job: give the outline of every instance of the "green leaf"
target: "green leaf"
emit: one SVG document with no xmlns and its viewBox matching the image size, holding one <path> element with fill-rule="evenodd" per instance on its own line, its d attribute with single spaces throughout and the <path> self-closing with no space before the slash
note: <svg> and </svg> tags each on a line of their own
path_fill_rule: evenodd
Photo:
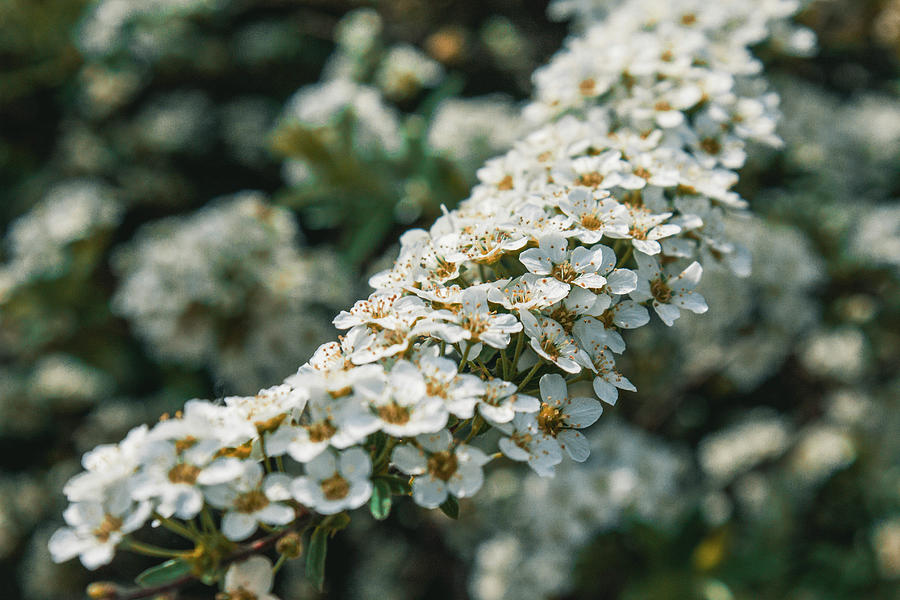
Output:
<svg viewBox="0 0 900 600">
<path fill-rule="evenodd" d="M 320 526 L 313 531 L 307 551 L 306 564 L 306 577 L 319 591 L 323 591 L 326 555 L 329 530 Z"/>
<path fill-rule="evenodd" d="M 390 488 L 392 493 L 398 495 L 409 495 L 411 492 L 411 487 L 408 482 L 408 479 L 391 476 L 381 476 L 377 478 L 386 482 Z"/>
<path fill-rule="evenodd" d="M 148 587 L 166 584 L 186 575 L 190 573 L 192 568 L 191 564 L 181 559 L 171 559 L 144 571 L 135 578 L 135 582 L 142 587 Z"/>
<path fill-rule="evenodd" d="M 350 523 L 351 519 L 347 512 L 341 512 L 325 518 L 319 525 L 319 527 L 328 531 L 333 535 L 337 532 L 347 527 Z"/>
<path fill-rule="evenodd" d="M 369 504 L 371 513 L 374 518 L 378 520 L 384 520 L 389 516 L 392 502 L 390 485 L 384 479 L 375 479 L 373 482 L 373 489 Z"/>
<path fill-rule="evenodd" d="M 439 506 L 439 507 L 443 513 L 452 519 L 458 519 L 459 515 L 459 505 L 457 499 L 453 496 L 448 495 L 447 500 Z"/>
</svg>

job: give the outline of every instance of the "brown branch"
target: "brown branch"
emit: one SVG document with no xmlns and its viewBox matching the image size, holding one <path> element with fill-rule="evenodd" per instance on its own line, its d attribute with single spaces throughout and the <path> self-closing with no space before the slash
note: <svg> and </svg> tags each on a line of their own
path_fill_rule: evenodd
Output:
<svg viewBox="0 0 900 600">
<path fill-rule="evenodd" d="M 283 530 L 268 535 L 246 545 L 222 560 L 220 566 L 226 566 L 258 553 L 273 545 L 284 536 L 302 529 L 310 522 L 312 515 L 307 512 L 296 519 L 293 525 Z M 100 596 L 98 600 L 138 600 L 152 597 L 177 590 L 193 581 L 198 580 L 198 576 L 192 573 L 180 577 L 172 581 L 157 586 L 126 590 L 114 589 L 104 596 Z"/>
</svg>

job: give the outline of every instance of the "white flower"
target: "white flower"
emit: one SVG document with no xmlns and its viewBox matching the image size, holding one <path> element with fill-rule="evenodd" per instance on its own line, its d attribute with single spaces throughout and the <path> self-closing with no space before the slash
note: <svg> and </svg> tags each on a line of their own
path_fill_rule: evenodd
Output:
<svg viewBox="0 0 900 600">
<path fill-rule="evenodd" d="M 517 412 L 536 413 L 540 407 L 540 402 L 535 398 L 522 394 L 516 394 L 517 389 L 515 385 L 501 379 L 490 379 L 485 384 L 485 393 L 479 400 L 478 409 L 482 416 L 491 423 L 507 423 L 511 421 Z"/>
<path fill-rule="evenodd" d="M 504 313 L 496 314 L 490 310 L 488 302 L 488 288 L 481 286 L 466 288 L 462 293 L 460 298 L 462 306 L 456 314 L 456 321 L 465 331 L 464 339 L 474 342 L 482 342 L 494 348 L 505 348 L 509 343 L 511 334 L 522 330 L 522 325 L 513 315 Z"/>
<path fill-rule="evenodd" d="M 616 237 L 623 237 L 627 235 L 631 219 L 626 208 L 610 197 L 608 191 L 598 191 L 592 192 L 583 188 L 576 188 L 570 192 L 567 198 L 559 202 L 559 209 L 570 218 L 574 226 L 570 233 L 588 245 L 599 242 L 604 235 Z"/>
<path fill-rule="evenodd" d="M 426 397 L 440 399 L 448 411 L 459 418 L 466 419 L 471 418 L 474 414 L 474 409 L 479 399 L 484 394 L 484 382 L 474 375 L 458 373 L 458 367 L 453 361 L 441 357 L 426 355 L 419 360 L 418 366 L 424 378 Z"/>
<path fill-rule="evenodd" d="M 702 273 L 702 266 L 696 260 L 676 276 L 670 276 L 664 273 L 655 259 L 641 252 L 636 252 L 635 257 L 639 265 L 638 272 L 639 279 L 637 289 L 629 295 L 638 302 L 652 300 L 652 305 L 662 321 L 671 327 L 680 314 L 680 308 L 699 314 L 706 312 L 708 307 L 704 298 L 694 290 L 699 283 Z"/>
<path fill-rule="evenodd" d="M 591 446 L 583 434 L 576 430 L 585 428 L 593 424 L 602 414 L 602 406 L 600 402 L 592 398 L 581 397 L 569 399 L 567 385 L 563 377 L 557 374 L 549 374 L 542 377 L 539 383 L 543 403 L 537 416 L 538 427 L 544 435 L 558 441 L 560 447 L 566 451 L 574 461 L 583 462 L 589 455 Z"/>
<path fill-rule="evenodd" d="M 625 377 L 615 370 L 615 365 L 614 360 L 611 354 L 602 349 L 594 355 L 592 361 L 597 374 L 593 381 L 593 389 L 598 398 L 611 405 L 615 405 L 618 398 L 618 390 L 636 391 L 636 387 Z"/>
<path fill-rule="evenodd" d="M 309 462 L 330 446 L 338 448 L 346 448 L 360 442 L 379 428 L 379 421 L 371 412 L 365 399 L 350 392 L 349 388 L 335 393 L 349 394 L 336 398 L 322 390 L 314 390 L 305 414 L 307 418 L 298 426 L 290 424 L 283 425 L 266 439 L 266 448 L 269 456 L 278 456 L 286 453 L 299 462 Z"/>
<path fill-rule="evenodd" d="M 270 593 L 274 582 L 274 576 L 271 562 L 265 556 L 253 555 L 245 560 L 231 564 L 226 572 L 224 582 L 224 594 L 227 600 L 279 600 L 277 596 Z"/>
<path fill-rule="evenodd" d="M 501 451 L 510 459 L 523 462 L 527 461 L 530 467 L 539 475 L 543 477 L 548 477 L 554 475 L 554 467 L 562 461 L 562 455 L 560 445 L 553 439 L 544 434 L 539 427 L 536 413 L 517 413 L 511 422 L 497 425 L 498 429 L 510 437 L 500 438 L 498 445 Z"/>
<path fill-rule="evenodd" d="M 306 464 L 306 476 L 294 479 L 290 487 L 292 496 L 302 504 L 322 514 L 332 514 L 362 506 L 371 497 L 372 485 L 369 479 L 372 467 L 368 454 L 360 448 L 354 447 L 340 452 L 328 451 L 320 454 L 314 459 Z"/>
<path fill-rule="evenodd" d="M 399 360 L 394 365 L 389 374 L 380 373 L 360 381 L 354 390 L 369 402 L 380 421 L 380 429 L 390 435 L 397 437 L 408 437 L 437 431 L 444 427 L 450 414 L 442 399 L 426 395 L 426 382 L 418 368 L 409 361 Z"/>
<path fill-rule="evenodd" d="M 554 182 L 570 186 L 583 186 L 598 189 L 609 189 L 623 184 L 623 172 L 628 165 L 621 160 L 621 151 L 610 149 L 596 155 L 586 156 L 575 158 L 567 157 L 557 162 L 552 174 Z"/>
<path fill-rule="evenodd" d="M 519 259 L 531 273 L 551 276 L 565 283 L 588 289 L 599 289 L 607 284 L 606 278 L 598 272 L 611 260 L 614 267 L 616 259 L 612 249 L 602 245 L 597 245 L 589 249 L 580 245 L 568 252 L 568 239 L 560 235 L 549 235 L 540 238 L 539 247 L 526 250 L 521 253 Z"/>
<path fill-rule="evenodd" d="M 238 396 L 226 397 L 224 401 L 228 407 L 251 423 L 260 431 L 278 424 L 273 422 L 283 420 L 286 416 L 300 413 L 305 406 L 308 399 L 308 392 L 303 388 L 294 388 L 289 385 L 283 384 L 259 391 L 255 396 L 245 397 Z"/>
<path fill-rule="evenodd" d="M 191 519 L 203 509 L 203 495 L 199 485 L 224 484 L 242 474 L 242 462 L 235 458 L 215 458 L 221 446 L 216 440 L 195 440 L 187 439 L 177 441 L 159 440 L 148 445 L 142 457 L 142 468 L 133 478 L 132 498 L 139 501 L 155 500 L 155 511 L 165 518 L 176 516 L 181 519 Z"/>
<path fill-rule="evenodd" d="M 513 280 L 498 280 L 488 291 L 488 299 L 492 302 L 498 303 L 508 310 L 524 311 L 545 308 L 565 298 L 569 289 L 568 285 L 552 277 L 541 277 L 531 273 L 527 273 Z"/>
<path fill-rule="evenodd" d="M 85 567 L 92 570 L 111 562 L 114 556 L 116 547 L 123 539 L 125 535 L 142 527 L 151 514 L 152 508 L 149 502 L 134 503 L 121 493 L 109 498 L 107 502 L 77 502 L 72 504 L 64 511 L 63 515 L 68 527 L 58 529 L 52 536 L 49 542 L 49 548 L 54 562 L 62 562 L 78 556 Z"/>
<path fill-rule="evenodd" d="M 204 494 L 210 505 L 224 511 L 221 524 L 222 532 L 228 540 L 239 541 L 246 539 L 255 533 L 260 522 L 272 525 L 286 525 L 295 519 L 294 510 L 281 502 L 292 498 L 289 491 L 290 477 L 281 473 L 272 473 L 264 477 L 263 467 L 258 462 L 244 461 L 241 475 L 228 483 L 210 486 L 204 489 Z"/>
<path fill-rule="evenodd" d="M 575 373 L 581 371 L 582 366 L 590 366 L 589 357 L 578 345 L 573 337 L 567 333 L 561 325 L 549 317 L 543 316 L 537 318 L 529 312 L 523 310 L 521 317 L 525 332 L 529 336 L 531 348 L 540 356 L 550 361 L 566 372 Z"/>
<path fill-rule="evenodd" d="M 110 492 L 128 485 L 131 477 L 139 465 L 148 441 L 148 428 L 144 425 L 131 430 L 120 444 L 102 444 L 82 456 L 82 467 L 86 470 L 74 476 L 66 483 L 63 491 L 70 502 L 92 501 L 100 503 L 105 502 Z"/>
<path fill-rule="evenodd" d="M 415 296 L 404 296 L 401 291 L 382 290 L 371 294 L 367 300 L 358 300 L 349 311 L 343 311 L 332 321 L 337 329 L 349 329 L 359 325 L 373 324 L 384 329 L 390 329 L 401 328 L 407 324 L 410 316 L 415 317 L 423 316 L 427 312 L 427 308 L 422 300 Z"/>
<path fill-rule="evenodd" d="M 673 215 L 670 213 L 655 214 L 645 209 L 636 208 L 631 210 L 631 225 L 626 233 L 612 232 L 607 235 L 611 237 L 622 238 L 630 238 L 635 249 L 649 255 L 659 254 L 662 249 L 658 240 L 680 233 L 681 229 L 678 225 L 662 224 Z"/>
<path fill-rule="evenodd" d="M 492 264 L 496 262 L 505 254 L 518 250 L 527 244 L 528 237 L 516 231 L 504 231 L 492 226 L 481 224 L 474 224 L 466 227 L 458 233 L 449 234 L 439 241 L 446 244 L 454 244 L 458 249 L 458 253 L 447 258 L 452 261 L 459 262 L 466 260 L 484 264 Z"/>
<path fill-rule="evenodd" d="M 414 501 L 425 508 L 436 508 L 447 499 L 448 493 L 458 498 L 470 497 L 479 490 L 483 482 L 482 466 L 491 460 L 479 449 L 463 444 L 453 447 L 453 436 L 446 430 L 433 434 L 416 436 L 416 442 L 420 447 L 407 444 L 395 447 L 390 461 L 400 470 L 413 476 L 412 493 Z"/>
<path fill-rule="evenodd" d="M 222 446 L 233 447 L 241 445 L 257 436 L 256 427 L 238 412 L 226 406 L 202 400 L 191 400 L 186 403 L 181 418 L 166 419 L 155 426 L 148 437 L 153 440 L 213 439 L 218 440 Z"/>
</svg>

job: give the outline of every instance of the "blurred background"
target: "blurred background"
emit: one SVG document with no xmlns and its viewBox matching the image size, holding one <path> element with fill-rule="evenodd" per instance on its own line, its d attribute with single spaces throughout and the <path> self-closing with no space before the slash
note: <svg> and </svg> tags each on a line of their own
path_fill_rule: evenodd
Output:
<svg viewBox="0 0 900 600">
<path fill-rule="evenodd" d="M 94 574 L 75 563 L 52 565 L 45 545 L 63 510 L 62 483 L 79 470 L 80 454 L 100 443 L 117 442 L 129 428 L 177 409 L 188 399 L 251 393 L 280 381 L 334 334 L 329 319 L 364 294 L 367 275 L 391 263 L 401 231 L 426 224 L 466 195 L 483 160 L 503 151 L 525 130 L 518 109 L 530 93 L 530 73 L 557 50 L 570 29 L 563 5 L 529 0 L 381 0 L 0 0 L 0 490 L 0 595 L 5 600 L 82 599 L 85 584 L 96 579 L 128 580 L 151 563 L 126 555 Z M 754 271 L 747 280 L 710 269 L 702 284 L 710 313 L 680 318 L 674 330 L 654 326 L 631 332 L 621 370 L 638 385 L 592 429 L 593 457 L 546 482 L 509 463 L 498 463 L 457 522 L 404 501 L 383 524 L 360 512 L 330 547 L 324 595 L 304 583 L 302 561 L 284 568 L 277 591 L 283 598 L 662 599 L 900 599 L 900 146 L 900 0 L 816 0 L 796 18 L 818 36 L 818 49 L 806 58 L 786 54 L 777 37 L 755 49 L 782 99 L 784 151 L 755 150 L 739 184 L 757 216 L 734 227 L 754 253 Z M 179 598 L 212 598 L 212 592 L 198 587 Z"/>
</svg>

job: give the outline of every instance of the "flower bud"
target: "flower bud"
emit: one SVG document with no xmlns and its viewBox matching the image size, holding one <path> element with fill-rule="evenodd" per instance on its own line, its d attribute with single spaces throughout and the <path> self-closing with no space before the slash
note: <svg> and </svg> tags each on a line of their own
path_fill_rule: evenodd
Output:
<svg viewBox="0 0 900 600">
<path fill-rule="evenodd" d="M 94 582 L 87 586 L 86 591 L 87 597 L 93 600 L 110 600 L 116 597 L 118 591 L 116 585 L 110 582 Z"/>
<path fill-rule="evenodd" d="M 296 531 L 285 535 L 277 541 L 276 546 L 277 551 L 288 559 L 295 559 L 302 555 L 304 549 L 301 536 Z"/>
</svg>

